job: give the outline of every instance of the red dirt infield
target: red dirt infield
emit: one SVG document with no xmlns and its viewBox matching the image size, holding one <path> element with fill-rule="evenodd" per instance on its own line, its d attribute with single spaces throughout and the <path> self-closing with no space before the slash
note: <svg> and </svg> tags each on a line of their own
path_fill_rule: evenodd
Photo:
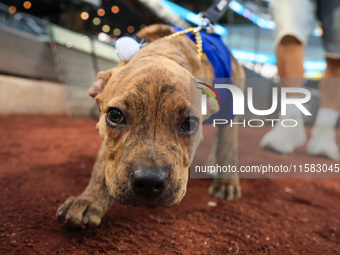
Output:
<svg viewBox="0 0 340 255">
<path fill-rule="evenodd" d="M 0 116 L 0 254 L 340 254 L 340 179 L 241 179 L 242 198 L 235 201 L 220 201 L 207 194 L 211 179 L 190 179 L 186 196 L 180 204 L 171 208 L 144 209 L 114 204 L 104 217 L 100 226 L 95 229 L 70 229 L 59 223 L 55 216 L 56 209 L 68 196 L 80 194 L 87 184 L 100 142 L 100 138 L 95 128 L 95 120 L 72 120 L 61 117 L 23 116 Z M 274 165 L 285 164 L 324 163 L 328 164 L 337 163 L 323 158 L 312 157 L 305 155 L 305 147 L 301 147 L 293 155 L 279 155 L 270 151 L 263 151 L 258 146 L 260 140 L 270 127 L 261 128 L 240 128 L 239 165 L 252 165 L 264 161 Z M 212 128 L 208 128 L 206 138 L 210 139 L 213 135 Z M 338 144 L 340 146 L 340 130 L 337 130 Z M 206 151 L 200 151 L 201 155 L 206 155 Z M 306 128 L 309 136 L 310 128 Z"/>
</svg>

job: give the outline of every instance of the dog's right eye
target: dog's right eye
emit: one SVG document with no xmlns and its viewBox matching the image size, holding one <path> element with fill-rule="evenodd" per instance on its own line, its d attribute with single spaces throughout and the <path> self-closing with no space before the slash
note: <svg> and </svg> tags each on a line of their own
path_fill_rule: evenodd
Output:
<svg viewBox="0 0 340 255">
<path fill-rule="evenodd" d="M 125 119 L 123 114 L 121 110 L 117 108 L 109 108 L 108 113 L 107 111 L 106 119 L 109 125 L 114 125 L 125 124 Z"/>
</svg>

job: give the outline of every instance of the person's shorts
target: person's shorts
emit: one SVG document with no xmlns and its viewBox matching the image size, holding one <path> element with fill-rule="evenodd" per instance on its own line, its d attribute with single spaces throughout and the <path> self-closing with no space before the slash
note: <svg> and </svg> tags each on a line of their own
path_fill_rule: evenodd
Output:
<svg viewBox="0 0 340 255">
<path fill-rule="evenodd" d="M 284 36 L 291 35 L 295 37 L 305 45 L 314 28 L 316 28 L 319 21 L 323 30 L 323 42 L 327 57 L 340 59 L 340 0 L 271 0 L 271 7 L 276 25 L 276 45 L 280 42 Z"/>
</svg>

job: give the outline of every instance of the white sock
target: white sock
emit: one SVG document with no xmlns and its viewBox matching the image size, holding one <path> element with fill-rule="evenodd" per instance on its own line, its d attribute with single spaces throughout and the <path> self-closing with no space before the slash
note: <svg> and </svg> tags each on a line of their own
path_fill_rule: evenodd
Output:
<svg viewBox="0 0 340 255">
<path fill-rule="evenodd" d="M 339 113 L 336 110 L 328 108 L 319 108 L 316 119 L 315 124 L 316 125 L 323 125 L 335 127 L 335 125 L 336 125 Z"/>
</svg>

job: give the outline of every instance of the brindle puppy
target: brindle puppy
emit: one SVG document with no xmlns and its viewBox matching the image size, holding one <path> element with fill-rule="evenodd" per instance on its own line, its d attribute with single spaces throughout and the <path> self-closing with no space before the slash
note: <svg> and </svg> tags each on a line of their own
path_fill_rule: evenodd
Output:
<svg viewBox="0 0 340 255">
<path fill-rule="evenodd" d="M 169 207 L 178 204 L 185 195 L 190 162 L 202 138 L 202 123 L 204 119 L 201 115 L 200 97 L 201 90 L 195 89 L 190 91 L 190 79 L 196 77 L 213 78 L 213 69 L 205 53 L 199 61 L 196 52 L 196 45 L 185 35 L 169 39 L 163 37 L 173 33 L 173 29 L 165 25 L 155 25 L 144 28 L 137 35 L 144 38 L 150 43 L 145 46 L 127 63 L 122 61 L 118 66 L 108 71 L 98 73 L 98 80 L 88 92 L 94 98 L 100 109 L 100 117 L 97 128 L 102 139 L 102 144 L 88 186 L 79 197 L 69 197 L 57 211 L 57 215 L 62 222 L 67 222 L 77 226 L 87 224 L 93 226 L 99 225 L 102 217 L 114 200 L 122 204 L 149 207 Z M 215 147 L 209 159 L 209 164 L 237 164 L 237 128 L 225 126 L 219 129 Z M 238 176 L 223 176 L 214 180 L 208 192 L 218 198 L 231 199 L 241 197 Z M 244 78 L 243 68 L 233 59 L 233 78 Z M 208 117 L 219 109 L 208 103 Z"/>
</svg>

